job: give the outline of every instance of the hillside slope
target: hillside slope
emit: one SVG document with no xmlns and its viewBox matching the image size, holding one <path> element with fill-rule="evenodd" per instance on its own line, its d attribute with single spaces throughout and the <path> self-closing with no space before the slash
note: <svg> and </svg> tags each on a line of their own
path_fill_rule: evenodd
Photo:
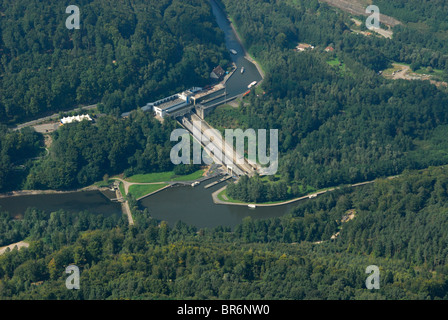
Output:
<svg viewBox="0 0 448 320">
<path fill-rule="evenodd" d="M 351 14 L 364 16 L 368 16 L 371 14 L 366 13 L 366 7 L 365 1 L 341 0 L 321 0 L 319 1 L 324 2 L 330 5 L 338 8 Z M 402 23 L 400 21 L 392 17 L 382 14 L 380 10 L 380 21 L 384 24 L 393 27 Z"/>
<path fill-rule="evenodd" d="M 113 111 L 118 114 L 124 110 L 134 109 L 147 103 L 149 99 L 154 99 L 195 85 L 200 86 L 207 82 L 210 71 L 219 64 L 223 65 L 227 62 L 228 54 L 224 46 L 223 34 L 217 25 L 208 3 L 204 1 L 157 0 L 124 2 L 120 1 L 81 0 L 77 2 L 80 12 L 80 30 L 69 30 L 64 26 L 69 14 L 64 13 L 69 1 L 49 3 L 35 0 L 0 0 L 0 123 L 13 123 L 57 111 L 71 108 L 80 104 L 89 104 L 103 101 L 107 112 Z"/>
</svg>

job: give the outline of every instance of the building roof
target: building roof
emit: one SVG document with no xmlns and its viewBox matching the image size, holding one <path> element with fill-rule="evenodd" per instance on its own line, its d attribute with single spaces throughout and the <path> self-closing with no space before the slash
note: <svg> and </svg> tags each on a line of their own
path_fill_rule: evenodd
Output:
<svg viewBox="0 0 448 320">
<path fill-rule="evenodd" d="M 184 99 L 178 98 L 177 99 L 166 102 L 158 105 L 154 105 L 154 108 L 157 108 L 161 110 L 165 110 L 182 103 L 185 103 L 186 101 Z"/>
<path fill-rule="evenodd" d="M 299 43 L 296 48 L 296 49 L 301 50 L 307 49 L 309 48 L 313 49 L 315 47 L 309 44 L 303 43 Z"/>
<path fill-rule="evenodd" d="M 212 74 L 216 75 L 217 79 L 218 78 L 222 77 L 225 73 L 225 72 L 221 66 L 217 66 L 217 67 L 213 69 Z"/>
<path fill-rule="evenodd" d="M 151 111 L 155 108 L 160 110 L 164 110 L 172 108 L 186 102 L 188 105 L 189 101 L 189 97 L 204 89 L 200 87 L 193 87 L 186 90 L 181 93 L 178 93 L 168 97 L 163 98 L 157 101 L 147 103 L 144 107 L 140 108 L 144 111 Z M 129 116 L 131 112 L 125 112 L 120 116 L 125 117 Z"/>
<path fill-rule="evenodd" d="M 62 124 L 65 124 L 75 122 L 79 122 L 83 120 L 85 120 L 92 121 L 92 120 L 88 114 L 84 115 L 80 115 L 69 117 L 65 117 L 60 120 Z"/>
</svg>

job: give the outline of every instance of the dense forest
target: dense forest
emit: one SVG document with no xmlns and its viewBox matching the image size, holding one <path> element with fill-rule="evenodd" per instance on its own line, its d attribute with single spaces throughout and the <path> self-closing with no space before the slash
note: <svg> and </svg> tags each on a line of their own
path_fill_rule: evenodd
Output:
<svg viewBox="0 0 448 320">
<path fill-rule="evenodd" d="M 123 173 L 127 176 L 140 173 L 158 172 L 173 170 L 173 165 L 170 159 L 170 151 L 172 147 L 170 140 L 170 134 L 176 127 L 176 122 L 167 118 L 163 125 L 150 114 L 139 110 L 126 119 L 118 119 L 112 116 L 104 116 L 97 119 L 95 123 L 84 121 L 63 126 L 53 134 L 53 143 L 48 156 L 36 162 L 29 172 L 24 183 L 24 189 L 70 189 L 88 185 L 102 180 L 104 175 L 111 175 Z"/>
<path fill-rule="evenodd" d="M 375 0 L 374 4 L 378 6 L 382 13 L 392 16 L 404 23 L 394 28 L 394 40 L 405 48 L 406 51 L 412 55 L 408 56 L 402 50 L 399 58 L 409 63 L 414 63 L 415 66 L 428 65 L 437 65 L 440 60 L 444 60 L 446 65 L 448 50 L 448 23 L 446 19 L 448 12 L 448 7 L 446 2 L 442 0 L 427 1 L 411 0 L 401 0 L 395 1 Z"/>
<path fill-rule="evenodd" d="M 124 216 L 104 216 L 91 212 L 44 212 L 30 207 L 19 221 L 5 212 L 0 213 L 0 246 L 24 240 L 31 246 L 0 255 L 0 299 L 426 299 L 448 299 L 448 167 L 448 113 L 448 92 L 426 81 L 386 80 L 377 73 L 395 61 L 435 68 L 448 77 L 447 42 L 441 41 L 447 28 L 439 1 L 418 3 L 414 1 L 377 2 L 387 13 L 406 23 L 394 28 L 394 39 L 357 35 L 350 32 L 350 16 L 316 1 L 221 0 L 237 27 L 249 51 L 266 69 L 266 79 L 242 101 L 239 108 L 219 108 L 206 120 L 220 128 L 279 129 L 279 174 L 272 177 L 242 177 L 238 184 L 228 186 L 228 196 L 245 201 L 276 201 L 299 195 L 309 188 L 342 187 L 314 198 L 299 202 L 284 216 L 265 220 L 256 218 L 256 212 L 233 229 L 225 226 L 199 230 L 180 221 L 173 226 L 155 219 L 130 196 L 129 200 L 135 224 L 129 226 Z M 44 152 L 42 136 L 29 129 L 10 131 L 0 126 L 0 190 L 18 183 L 24 188 L 66 189 L 88 185 L 110 174 L 173 170 L 169 155 L 171 147 L 169 136 L 176 124 L 168 118 L 162 125 L 148 113 L 137 111 L 125 120 L 113 116 L 186 85 L 201 85 L 212 66 L 228 62 L 222 34 L 218 29 L 206 1 L 132 1 L 113 6 L 103 1 L 80 1 L 82 29 L 69 31 L 64 27 L 66 1 L 59 7 L 36 1 L 0 1 L 0 84 L 0 122 L 11 123 L 44 113 L 103 100 L 105 115 L 92 122 L 65 124 L 52 135 L 53 142 L 48 155 Z M 67 290 L 65 267 L 73 263 L 81 268 L 80 290 Z M 380 290 L 365 289 L 366 269 L 370 264 L 380 267 Z M 314 44 L 315 50 L 300 53 L 292 50 L 300 41 Z M 356 188 L 343 185 L 376 179 L 374 183 Z M 329 44 L 336 48 L 332 54 L 322 51 Z M 414 15 L 424 9 L 420 18 Z"/>
<path fill-rule="evenodd" d="M 0 190 L 10 189 L 16 187 L 18 183 L 23 180 L 27 173 L 27 166 L 33 166 L 33 157 L 38 157 L 39 155 L 44 153 L 42 136 L 30 128 L 26 128 L 19 131 L 9 131 L 7 127 L 3 125 L 0 125 Z"/>
<path fill-rule="evenodd" d="M 170 141 L 171 132 L 178 126 L 175 121 L 168 118 L 162 124 L 149 113 L 137 110 L 124 120 L 111 115 L 104 115 L 97 118 L 92 122 L 88 121 L 76 122 L 59 127 L 56 131 L 46 137 L 51 140 L 51 144 L 48 148 L 44 147 L 44 136 L 29 127 L 15 131 L 8 130 L 4 125 L 0 130 L 0 192 L 16 190 L 40 190 L 44 189 L 63 190 L 80 188 L 102 181 L 107 182 L 109 176 L 122 174 L 126 177 L 138 174 L 157 172 L 173 171 L 175 175 L 185 175 L 200 169 L 200 165 L 173 165 L 170 159 L 170 153 L 175 142 Z"/>
<path fill-rule="evenodd" d="M 354 183 L 397 174 L 406 169 L 416 169 L 448 163 L 446 144 L 438 142 L 447 132 L 448 115 L 445 109 L 448 104 L 448 92 L 426 81 L 387 80 L 377 73 L 394 61 L 431 65 L 442 70 L 448 75 L 444 47 L 436 51 L 413 46 L 413 41 L 405 41 L 398 36 L 391 39 L 358 35 L 349 31 L 350 21 L 349 16 L 330 7 L 313 2 L 297 1 L 293 3 L 289 1 L 264 2 L 255 0 L 243 1 L 222 1 L 235 22 L 249 51 L 267 70 L 261 90 L 252 92 L 238 108 L 220 108 L 207 119 L 213 126 L 279 130 L 280 173 L 282 180 L 291 187 L 287 197 L 299 196 L 309 186 L 319 189 L 336 185 Z M 313 44 L 316 48 L 305 53 L 292 50 L 299 41 Z M 252 199 L 274 199 L 266 194 L 266 188 L 260 187 Z M 246 201 L 245 193 L 233 192 L 238 200 Z M 332 54 L 323 50 L 328 44 L 336 48 Z M 276 199 L 284 199 L 282 192 Z"/>
<path fill-rule="evenodd" d="M 125 1 L 81 0 L 76 3 L 80 10 L 80 29 L 68 30 L 64 24 L 69 15 L 64 12 L 71 3 L 67 1 L 48 2 L 23 0 L 0 0 L 0 123 L 13 123 L 45 114 L 102 101 L 105 107 L 104 111 L 118 114 L 122 111 L 134 109 L 156 99 L 191 87 L 204 85 L 208 81 L 210 71 L 218 65 L 225 66 L 228 62 L 228 53 L 225 48 L 222 31 L 217 26 L 208 2 L 200 0 L 147 0 Z"/>
<path fill-rule="evenodd" d="M 289 197 L 287 184 L 283 181 L 266 183 L 258 176 L 251 178 L 247 176 L 242 176 L 238 181 L 238 183 L 229 184 L 226 189 L 227 195 L 234 199 L 238 199 L 245 202 L 252 202 L 257 203 L 271 201 L 285 200 Z M 300 190 L 296 190 L 297 193 Z"/>
<path fill-rule="evenodd" d="M 11 251 L 0 256 L 0 299 L 191 299 L 448 299 L 448 238 L 447 233 L 448 169 L 440 167 L 418 172 L 408 172 L 393 180 L 379 180 L 375 184 L 356 188 L 341 189 L 298 204 L 290 213 L 282 217 L 265 220 L 247 218 L 233 230 L 226 227 L 198 230 L 181 222 L 173 226 L 152 219 L 147 211 L 140 211 L 133 205 L 135 225 L 129 227 L 124 219 L 84 213 L 73 215 L 60 211 L 49 214 L 32 209 L 28 210 L 23 220 L 14 220 L 6 214 L 1 215 L 2 244 L 25 237 L 31 243 L 29 248 Z M 81 269 L 80 290 L 67 290 L 65 286 L 65 267 L 74 263 Z M 365 285 L 366 275 L 365 270 L 368 265 L 378 265 L 381 273 L 379 290 L 366 290 Z"/>
<path fill-rule="evenodd" d="M 398 0 L 394 1 L 376 0 L 372 3 L 377 5 L 383 13 L 390 15 L 407 24 L 421 24 L 426 27 L 431 27 L 431 32 L 448 31 L 448 22 L 446 18 L 448 14 L 448 4 L 443 0 L 424 1 L 412 0 Z"/>
<path fill-rule="evenodd" d="M 300 42 L 310 43 L 322 51 L 326 46 L 331 45 L 341 53 L 348 54 L 352 58 L 368 67 L 377 71 L 379 67 L 383 68 L 390 61 L 396 61 L 410 63 L 417 62 L 422 65 L 448 71 L 448 34 L 436 31 L 428 27 L 417 27 L 409 23 L 405 23 L 394 28 L 394 35 L 392 39 L 387 39 L 375 36 L 367 37 L 352 32 L 351 28 L 355 24 L 350 19 L 350 15 L 318 1 L 291 1 L 287 0 L 269 1 L 250 0 L 246 1 L 219 0 L 223 5 L 235 23 L 249 52 L 262 61 L 262 65 L 270 70 L 274 70 L 279 49 L 292 49 Z M 413 15 L 419 15 L 427 5 L 427 1 L 412 0 L 408 1 L 402 0 L 408 3 L 406 10 L 398 7 L 397 2 L 376 1 L 382 13 L 389 14 L 395 17 L 387 8 L 393 6 L 403 14 L 409 12 Z M 432 16 L 428 13 L 426 17 L 436 20 L 440 26 L 446 24 L 446 18 L 440 11 L 437 15 Z M 428 6 L 436 10 L 442 6 L 432 3 Z"/>
<path fill-rule="evenodd" d="M 85 121 L 64 125 L 51 134 L 51 147 L 45 148 L 44 143 L 44 137 L 29 127 L 15 131 L 8 130 L 5 126 L 0 127 L 0 192 L 25 189 L 31 190 L 42 189 L 74 189 L 90 185 L 101 180 L 106 176 L 123 173 L 126 177 L 134 174 L 175 170 L 176 174 L 187 174 L 200 168 L 198 166 L 188 165 L 174 166 L 170 159 L 170 153 L 173 143 L 170 142 L 170 134 L 176 127 L 176 123 L 168 118 L 162 125 L 149 113 L 137 111 L 125 119 L 119 119 L 113 116 L 101 116 L 93 122 Z"/>
</svg>

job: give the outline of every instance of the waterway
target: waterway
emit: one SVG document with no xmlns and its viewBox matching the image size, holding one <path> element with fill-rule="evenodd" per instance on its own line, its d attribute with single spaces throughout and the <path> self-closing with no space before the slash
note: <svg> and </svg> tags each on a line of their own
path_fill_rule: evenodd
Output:
<svg viewBox="0 0 448 320">
<path fill-rule="evenodd" d="M 250 216 L 255 219 L 263 219 L 282 216 L 290 210 L 293 206 L 292 204 L 272 207 L 258 207 L 255 209 L 251 209 L 245 206 L 223 205 L 218 205 L 214 203 L 211 196 L 213 192 L 219 189 L 229 182 L 224 182 L 206 190 L 202 185 L 194 187 L 187 186 L 170 188 L 142 200 L 141 206 L 149 209 L 151 215 L 157 219 L 167 221 L 169 225 L 173 225 L 180 220 L 188 224 L 193 225 L 199 228 L 222 226 L 234 227 L 242 222 L 244 218 Z M 245 58 L 245 52 L 232 28 L 226 15 L 214 0 L 209 0 L 218 25 L 224 31 L 226 45 L 229 50 L 234 49 L 238 54 L 231 54 L 231 58 L 237 67 L 237 71 L 230 77 L 226 83 L 226 99 L 242 94 L 248 90 L 247 86 L 254 81 L 261 81 L 262 77 L 254 63 Z M 220 101 L 217 99 L 211 103 L 214 104 Z M 245 70 L 244 73 L 240 73 L 243 66 Z M 209 180 L 207 184 L 212 182 L 214 180 Z"/>
<path fill-rule="evenodd" d="M 218 25 L 225 35 L 225 40 L 226 46 L 229 50 L 234 49 L 238 54 L 230 54 L 232 60 L 238 68 L 226 82 L 226 96 L 222 98 L 214 100 L 209 104 L 214 104 L 239 95 L 248 91 L 248 85 L 254 81 L 260 82 L 262 80 L 262 76 L 255 65 L 250 61 L 245 58 L 245 50 L 239 42 L 235 33 L 234 33 L 225 13 L 214 0 L 209 0 Z M 241 74 L 241 68 L 244 67 L 244 72 Z"/>
<path fill-rule="evenodd" d="M 22 218 L 27 208 L 31 207 L 48 212 L 53 212 L 62 209 L 69 212 L 74 212 L 87 211 L 93 213 L 101 214 L 107 216 L 118 214 L 122 215 L 120 203 L 111 202 L 107 195 L 99 191 L 82 191 L 84 192 L 79 192 L 56 194 L 51 194 L 29 195 L 19 196 L 0 198 L 0 209 L 7 212 L 16 218 Z"/>
<path fill-rule="evenodd" d="M 166 221 L 172 226 L 179 220 L 199 228 L 222 226 L 234 227 L 242 222 L 244 218 L 250 216 L 255 219 L 262 219 L 281 216 L 288 212 L 293 204 L 271 207 L 259 207 L 252 209 L 245 206 L 221 205 L 213 204 L 212 193 L 222 187 L 229 182 L 224 182 L 204 190 L 204 186 L 215 180 L 210 180 L 195 187 L 187 186 L 170 188 L 146 198 L 140 202 L 141 206 L 148 209 L 154 218 Z M 121 208 L 120 204 L 109 201 L 105 194 L 98 191 L 91 191 L 62 194 L 52 194 L 23 196 L 0 198 L 0 207 L 15 217 L 21 217 L 28 207 L 33 207 L 50 212 L 62 209 L 68 211 L 77 212 L 86 210 L 93 213 L 108 214 L 121 214 Z M 254 81 L 259 81 L 263 78 L 255 65 L 244 57 L 244 51 L 231 27 L 226 15 L 213 0 L 210 0 L 213 12 L 220 28 L 224 31 L 227 48 L 237 50 L 237 55 L 231 54 L 233 62 L 237 65 L 238 69 L 227 82 L 227 98 L 246 92 L 249 84 Z M 245 67 L 245 72 L 241 74 L 240 68 Z"/>
<path fill-rule="evenodd" d="M 232 228 L 241 223 L 244 218 L 249 216 L 255 219 L 264 219 L 281 216 L 288 212 L 293 206 L 292 204 L 272 207 L 259 207 L 252 209 L 245 206 L 225 205 L 214 204 L 211 194 L 224 186 L 229 182 L 223 182 L 205 190 L 204 186 L 211 183 L 221 178 L 214 178 L 195 187 L 187 186 L 169 188 L 161 192 L 140 201 L 141 206 L 148 209 L 152 217 L 157 219 L 166 221 L 169 225 L 173 226 L 176 222 L 180 220 L 190 225 L 193 225 L 199 228 L 213 228 L 219 226 L 227 226 Z"/>
</svg>

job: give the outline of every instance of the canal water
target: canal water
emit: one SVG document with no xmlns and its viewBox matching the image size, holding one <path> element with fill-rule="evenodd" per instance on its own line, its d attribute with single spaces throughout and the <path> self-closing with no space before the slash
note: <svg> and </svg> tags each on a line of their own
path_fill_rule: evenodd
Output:
<svg viewBox="0 0 448 320">
<path fill-rule="evenodd" d="M 221 98 L 213 101 L 209 104 L 214 104 L 221 101 L 224 101 L 224 98 L 228 99 L 246 92 L 249 90 L 248 85 L 254 81 L 260 82 L 263 79 L 257 68 L 253 63 L 245 58 L 244 49 L 238 41 L 236 36 L 231 27 L 226 15 L 214 0 L 209 0 L 218 25 L 225 35 L 226 46 L 229 50 L 234 49 L 238 54 L 230 54 L 232 61 L 236 64 L 237 69 L 230 78 L 226 81 L 226 97 Z M 241 74 L 241 67 L 244 67 L 244 72 Z"/>
<path fill-rule="evenodd" d="M 259 207 L 252 209 L 245 206 L 214 204 L 211 194 L 224 186 L 229 182 L 223 182 L 213 187 L 206 189 L 203 187 L 220 178 L 216 178 L 205 182 L 196 187 L 186 186 L 170 188 L 146 198 L 140 201 L 141 206 L 148 209 L 152 217 L 161 220 L 167 221 L 169 225 L 173 226 L 176 222 L 180 220 L 190 225 L 193 225 L 199 228 L 213 228 L 219 226 L 227 226 L 232 228 L 241 223 L 244 218 L 249 216 L 255 219 L 264 219 L 281 216 L 288 212 L 292 205 L 288 205 L 269 207 Z"/>
<path fill-rule="evenodd" d="M 4 198 L 0 198 L 0 207 L 1 211 L 7 211 L 12 216 L 18 218 L 22 218 L 27 208 L 32 207 L 49 212 L 53 212 L 62 209 L 69 212 L 74 212 L 87 211 L 92 213 L 96 213 L 108 216 L 117 214 L 121 214 L 121 205 L 115 202 L 111 202 L 108 196 L 99 191 L 86 191 L 82 192 L 78 192 L 57 194 L 26 195 L 24 196 L 17 196 Z"/>
<path fill-rule="evenodd" d="M 215 180 L 209 180 L 196 187 L 186 186 L 170 188 L 143 199 L 140 203 L 143 208 L 147 208 L 155 219 L 167 221 L 172 226 L 179 220 L 199 228 L 222 226 L 234 227 L 242 222 L 244 218 L 250 216 L 255 219 L 262 219 L 281 216 L 288 212 L 292 205 L 269 207 L 259 207 L 252 209 L 245 206 L 223 205 L 214 204 L 211 196 L 213 192 L 224 186 L 226 181 L 208 189 L 203 187 Z M 86 210 L 93 213 L 107 214 L 121 214 L 121 204 L 111 202 L 106 195 L 98 191 L 90 191 L 62 194 L 58 194 L 23 196 L 4 198 L 0 198 L 0 207 L 2 211 L 8 211 L 11 215 L 21 217 L 28 207 L 33 207 L 50 212 L 62 209 L 68 211 L 77 212 Z M 253 63 L 244 58 L 244 52 L 235 35 L 224 12 L 219 7 L 214 0 L 210 0 L 213 12 L 220 28 L 224 31 L 227 48 L 237 50 L 237 55 L 230 54 L 238 69 L 227 82 L 227 98 L 246 92 L 250 83 L 254 81 L 260 81 L 262 77 Z M 245 67 L 245 73 L 240 73 L 241 67 Z"/>
</svg>

